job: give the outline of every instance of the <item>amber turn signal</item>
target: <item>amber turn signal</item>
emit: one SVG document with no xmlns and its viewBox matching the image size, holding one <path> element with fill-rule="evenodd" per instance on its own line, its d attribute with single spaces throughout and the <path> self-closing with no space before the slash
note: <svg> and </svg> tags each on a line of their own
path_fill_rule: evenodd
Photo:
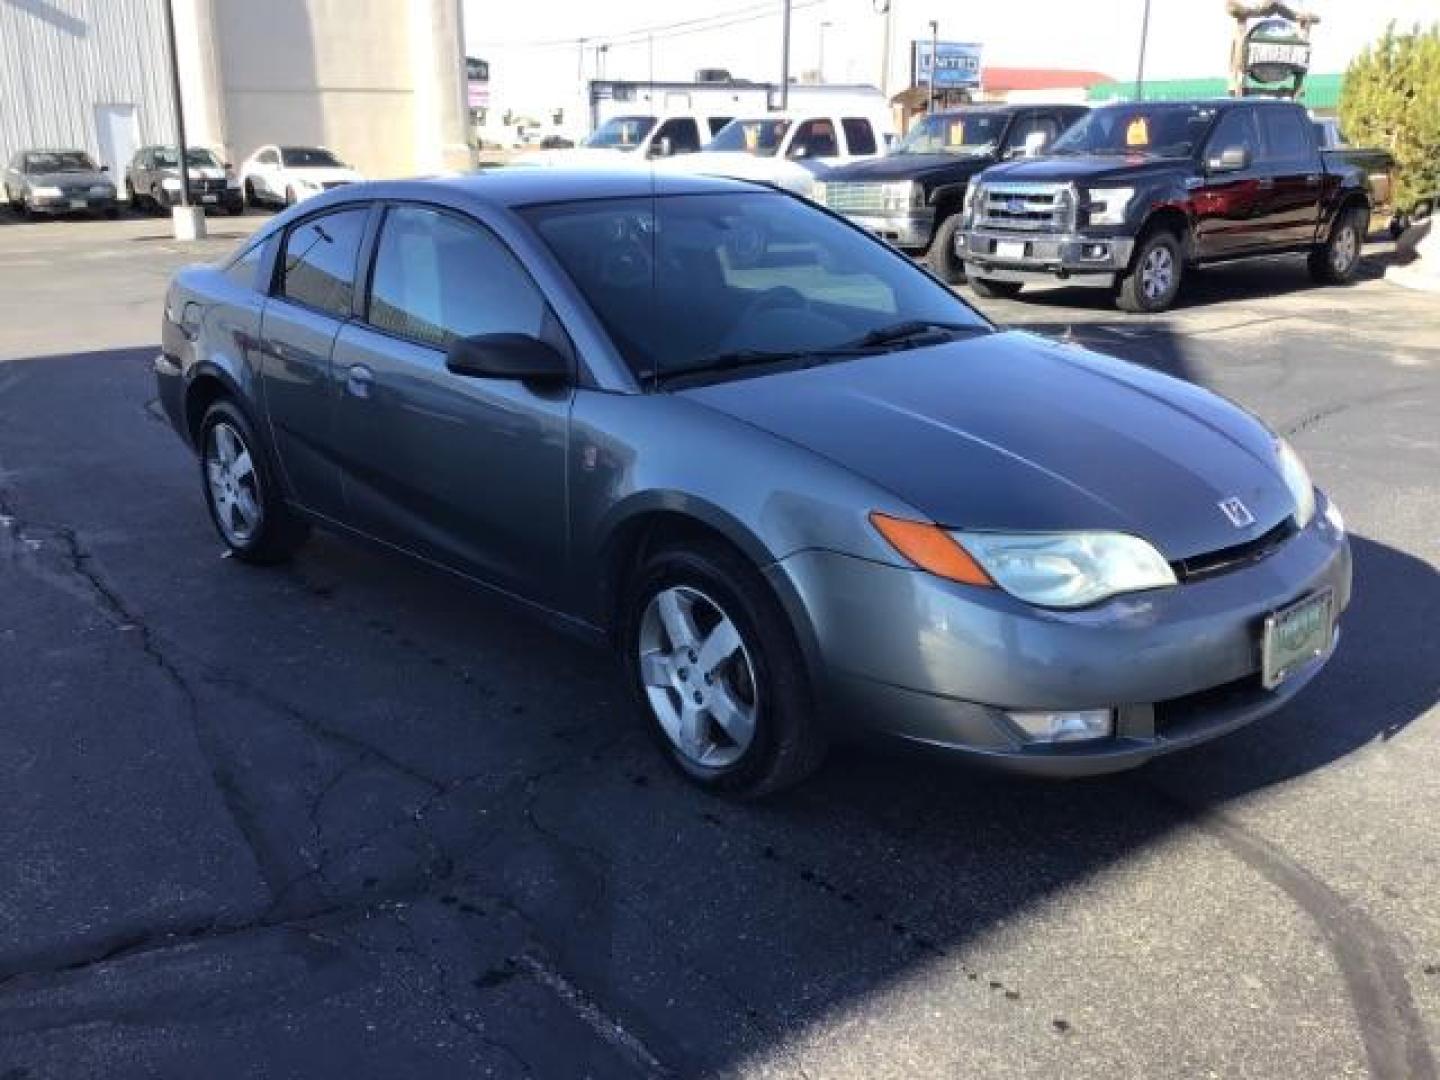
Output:
<svg viewBox="0 0 1440 1080">
<path fill-rule="evenodd" d="M 994 583 L 981 567 L 950 534 L 935 524 L 897 518 L 871 511 L 869 518 L 872 524 L 896 550 L 917 566 L 942 578 L 976 586 L 993 587 Z"/>
</svg>

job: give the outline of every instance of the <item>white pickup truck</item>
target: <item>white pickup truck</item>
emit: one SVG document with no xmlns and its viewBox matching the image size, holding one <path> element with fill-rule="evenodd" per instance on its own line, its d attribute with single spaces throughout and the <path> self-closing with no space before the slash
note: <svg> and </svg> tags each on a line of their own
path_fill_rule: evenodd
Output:
<svg viewBox="0 0 1440 1080">
<path fill-rule="evenodd" d="M 662 166 L 665 170 L 716 175 L 767 182 L 809 196 L 817 177 L 829 167 L 881 154 L 885 148 L 885 133 L 889 128 L 888 119 L 857 110 L 852 114 L 822 114 L 811 112 L 770 113 L 739 117 L 731 121 L 698 153 L 666 160 Z"/>
<path fill-rule="evenodd" d="M 570 149 L 541 151 L 524 157 L 523 162 L 544 165 L 581 166 L 647 164 L 653 160 L 695 153 L 729 123 L 730 117 L 699 113 L 682 113 L 659 117 L 645 114 L 611 116 L 577 146 Z"/>
</svg>

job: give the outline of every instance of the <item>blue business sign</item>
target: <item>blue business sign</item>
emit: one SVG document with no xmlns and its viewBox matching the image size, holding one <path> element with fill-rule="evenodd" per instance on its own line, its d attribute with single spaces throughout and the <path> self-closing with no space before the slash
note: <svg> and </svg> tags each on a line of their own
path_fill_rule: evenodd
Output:
<svg viewBox="0 0 1440 1080">
<path fill-rule="evenodd" d="M 938 89 L 973 89 L 981 86 L 981 43 L 940 42 L 932 49 L 939 61 L 935 64 L 934 86 Z M 914 40 L 912 52 L 912 85 L 918 87 L 931 86 L 932 42 L 928 40 Z"/>
</svg>

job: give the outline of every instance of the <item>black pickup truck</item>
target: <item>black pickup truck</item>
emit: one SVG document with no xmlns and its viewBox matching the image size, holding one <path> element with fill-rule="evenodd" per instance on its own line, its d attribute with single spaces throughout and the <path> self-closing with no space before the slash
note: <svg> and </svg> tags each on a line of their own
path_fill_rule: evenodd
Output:
<svg viewBox="0 0 1440 1080">
<path fill-rule="evenodd" d="M 887 155 L 836 167 L 818 178 L 812 198 L 912 255 L 926 257 L 931 269 L 949 283 L 962 277 L 961 261 L 955 253 L 954 238 L 967 185 L 973 176 L 991 164 L 1043 150 L 1087 111 L 1082 105 L 1001 105 L 965 107 L 931 114 L 918 121 L 903 140 Z"/>
<path fill-rule="evenodd" d="M 1095 109 L 1052 144 L 1045 159 L 1001 164 L 986 170 L 971 187 L 956 245 L 973 289 L 981 296 L 1013 296 L 1029 281 L 1112 288 L 1119 308 L 1141 312 L 1163 311 L 1176 300 L 1186 268 L 1221 260 L 1297 252 L 1308 253 L 1311 274 L 1319 282 L 1344 284 L 1356 274 L 1373 203 L 1364 169 L 1321 153 L 1311 121 L 1300 105 L 1275 99 L 1239 98 L 1212 101 L 1123 103 Z"/>
</svg>

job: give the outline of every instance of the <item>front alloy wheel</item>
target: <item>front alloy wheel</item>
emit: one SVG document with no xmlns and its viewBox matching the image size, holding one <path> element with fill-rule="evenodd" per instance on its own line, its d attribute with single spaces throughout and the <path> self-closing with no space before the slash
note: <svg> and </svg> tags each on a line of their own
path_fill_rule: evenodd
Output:
<svg viewBox="0 0 1440 1080">
<path fill-rule="evenodd" d="M 692 764 L 709 770 L 733 766 L 748 750 L 755 736 L 759 696 L 751 656 L 734 622 L 711 597 L 689 586 L 672 586 L 655 594 L 643 613 L 637 642 L 638 660 L 645 693 L 658 724 L 677 752 Z"/>
<path fill-rule="evenodd" d="M 1181 247 L 1177 239 L 1171 232 L 1160 230 L 1152 233 L 1141 242 L 1132 267 L 1120 282 L 1116 297 L 1117 306 L 1126 311 L 1141 313 L 1153 313 L 1168 309 L 1174 302 L 1179 291 L 1183 270 Z"/>
<path fill-rule="evenodd" d="M 218 421 L 208 430 L 205 451 L 205 470 L 215 521 L 224 538 L 232 547 L 243 548 L 258 534 L 263 523 L 263 511 L 259 481 L 251 454 L 240 433 L 227 421 Z"/>
<path fill-rule="evenodd" d="M 197 441 L 200 448 L 200 467 L 206 501 L 213 523 L 225 544 L 236 558 L 250 563 L 267 564 L 284 561 L 305 541 L 309 527 L 288 507 L 273 478 L 275 474 L 247 418 L 231 401 L 222 398 L 211 406 L 203 420 Z"/>
</svg>

